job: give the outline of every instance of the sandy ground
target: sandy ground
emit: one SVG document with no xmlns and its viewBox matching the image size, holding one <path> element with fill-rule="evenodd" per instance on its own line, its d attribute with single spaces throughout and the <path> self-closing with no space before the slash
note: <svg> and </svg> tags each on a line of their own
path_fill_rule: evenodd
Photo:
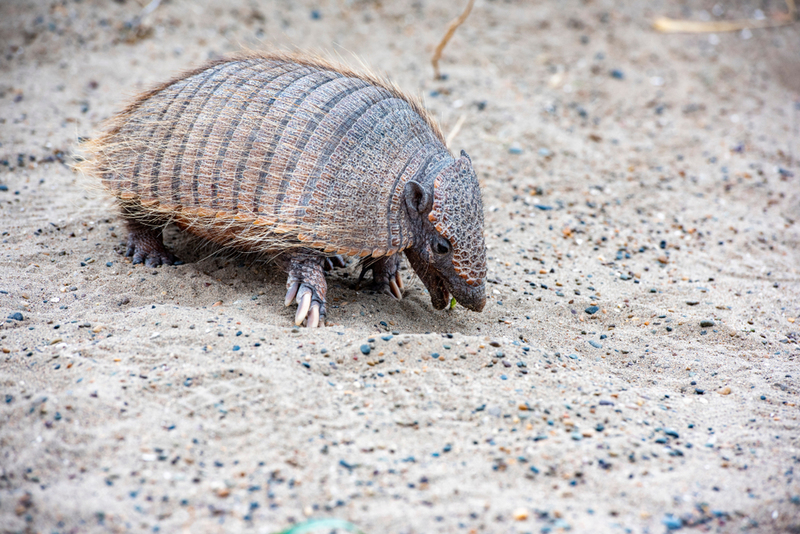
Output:
<svg viewBox="0 0 800 534">
<path fill-rule="evenodd" d="M 446 80 L 433 81 L 429 58 L 448 21 L 460 11 L 463 2 L 354 1 L 205 3 L 177 0 L 164 2 L 134 31 L 127 25 L 143 7 L 135 2 L 5 0 L 0 5 L 0 432 L 0 532 L 274 532 L 310 517 L 347 518 L 368 533 L 487 532 L 799 532 L 800 244 L 800 27 L 709 35 L 655 34 L 649 23 L 658 15 L 716 20 L 778 15 L 786 7 L 777 1 L 714 6 L 713 2 L 542 2 L 481 0 L 446 50 L 442 65 Z M 285 277 L 275 268 L 247 257 L 209 256 L 208 249 L 170 230 L 166 242 L 187 263 L 158 269 L 135 266 L 118 253 L 126 235 L 109 200 L 86 192 L 84 181 L 66 166 L 78 143 L 135 93 L 199 62 L 246 47 L 320 49 L 354 64 L 351 53 L 422 95 L 447 132 L 464 116 L 452 149 L 469 151 L 482 181 L 489 257 L 489 302 L 483 313 L 434 311 L 422 284 L 404 270 L 409 289 L 401 302 L 355 289 L 355 265 L 329 277 L 330 326 L 317 332 L 292 328 L 293 310 L 282 307 Z"/>
</svg>

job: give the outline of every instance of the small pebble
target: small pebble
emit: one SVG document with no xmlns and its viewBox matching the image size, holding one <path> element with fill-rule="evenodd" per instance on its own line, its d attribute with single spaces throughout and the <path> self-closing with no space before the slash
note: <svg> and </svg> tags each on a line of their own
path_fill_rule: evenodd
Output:
<svg viewBox="0 0 800 534">
<path fill-rule="evenodd" d="M 517 508 L 513 513 L 513 519 L 517 521 L 524 521 L 528 519 L 529 515 L 529 511 L 527 509 L 521 508 Z"/>
<path fill-rule="evenodd" d="M 662 519 L 662 523 L 666 526 L 668 530 L 677 530 L 683 528 L 683 523 L 681 519 L 670 514 L 668 514 Z"/>
<path fill-rule="evenodd" d="M 590 306 L 585 309 L 585 313 L 592 315 L 599 311 L 599 308 L 600 307 L 592 305 L 594 306 Z"/>
<path fill-rule="evenodd" d="M 615 79 L 624 79 L 624 74 L 621 70 L 617 69 L 615 69 L 610 72 L 611 77 Z"/>
<path fill-rule="evenodd" d="M 715 326 L 715 322 L 712 320 L 704 320 L 700 322 L 700 327 L 711 327 Z"/>
<path fill-rule="evenodd" d="M 594 340 L 589 340 L 588 343 L 595 348 L 602 348 L 602 344 Z"/>
<path fill-rule="evenodd" d="M 360 351 L 365 355 L 369 355 L 371 350 L 369 345 L 367 344 L 362 344 L 360 347 Z"/>
<path fill-rule="evenodd" d="M 8 318 L 14 320 L 19 321 L 23 321 L 23 316 L 20 312 L 16 312 L 8 316 Z"/>
</svg>

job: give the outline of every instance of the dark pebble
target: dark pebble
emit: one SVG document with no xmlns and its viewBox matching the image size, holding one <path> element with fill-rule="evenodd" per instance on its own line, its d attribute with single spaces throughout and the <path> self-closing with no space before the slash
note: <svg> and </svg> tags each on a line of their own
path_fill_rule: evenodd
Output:
<svg viewBox="0 0 800 534">
<path fill-rule="evenodd" d="M 598 342 L 593 340 L 589 340 L 588 343 L 595 348 L 602 348 L 602 344 L 601 344 Z"/>
<path fill-rule="evenodd" d="M 369 355 L 371 350 L 368 344 L 362 344 L 360 347 L 360 351 L 365 355 Z"/>
<path fill-rule="evenodd" d="M 233 351 L 238 351 L 240 350 L 240 346 L 236 345 L 233 346 Z"/>
<path fill-rule="evenodd" d="M 700 322 L 700 327 L 711 327 L 715 326 L 715 322 L 711 320 L 704 320 Z"/>
<path fill-rule="evenodd" d="M 665 435 L 675 438 L 679 438 L 679 433 L 674 429 L 668 428 L 663 429 Z"/>
<path fill-rule="evenodd" d="M 585 310 L 585 313 L 592 315 L 599 311 L 599 307 L 594 305 L 589 307 L 588 306 Z"/>
<path fill-rule="evenodd" d="M 380 338 L 384 341 L 388 341 L 392 339 L 394 337 L 391 335 L 385 335 Z"/>
<path fill-rule="evenodd" d="M 699 395 L 703 395 L 705 392 L 705 390 L 700 388 L 695 388 L 695 393 Z"/>
<path fill-rule="evenodd" d="M 19 321 L 23 321 L 24 317 L 23 316 L 20 312 L 16 312 L 8 316 L 8 318 L 14 320 Z"/>
<path fill-rule="evenodd" d="M 535 207 L 540 210 L 544 211 L 548 211 L 553 209 L 553 207 L 548 205 L 546 205 L 536 204 Z"/>
<path fill-rule="evenodd" d="M 311 366 L 309 362 L 302 362 L 302 364 L 305 368 L 310 369 Z"/>
</svg>

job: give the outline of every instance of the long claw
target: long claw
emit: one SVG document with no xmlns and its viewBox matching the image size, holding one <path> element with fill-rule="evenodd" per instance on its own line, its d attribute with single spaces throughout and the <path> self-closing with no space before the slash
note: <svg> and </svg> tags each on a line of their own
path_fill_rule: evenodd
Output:
<svg viewBox="0 0 800 534">
<path fill-rule="evenodd" d="M 300 299 L 295 319 L 295 325 L 300 326 L 307 315 L 311 304 L 312 294 L 309 290 L 308 292 L 304 293 Z"/>
<path fill-rule="evenodd" d="M 396 283 L 400 290 L 404 290 L 404 285 L 400 272 L 397 272 L 395 275 Z"/>
<path fill-rule="evenodd" d="M 394 278 L 390 278 L 389 284 L 391 291 L 392 295 L 398 300 L 402 300 L 402 293 L 396 282 Z"/>
<path fill-rule="evenodd" d="M 291 304 L 295 297 L 300 286 L 299 282 L 294 282 L 289 288 L 286 295 L 285 300 L 285 307 L 287 307 Z"/>
<path fill-rule="evenodd" d="M 347 265 L 342 255 L 336 255 L 331 258 L 330 259 L 333 264 L 336 267 L 343 268 Z"/>
<path fill-rule="evenodd" d="M 315 302 L 316 303 L 312 304 L 309 310 L 307 320 L 307 327 L 311 328 L 315 328 L 319 326 L 320 312 L 320 308 L 319 304 Z"/>
<path fill-rule="evenodd" d="M 325 258 L 324 261 L 323 268 L 325 271 L 329 271 L 333 270 L 334 267 L 332 262 L 330 258 Z"/>
</svg>

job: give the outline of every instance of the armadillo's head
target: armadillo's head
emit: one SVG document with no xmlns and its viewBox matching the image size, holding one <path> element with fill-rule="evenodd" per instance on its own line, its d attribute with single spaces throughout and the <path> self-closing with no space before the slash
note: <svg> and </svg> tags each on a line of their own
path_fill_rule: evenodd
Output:
<svg viewBox="0 0 800 534">
<path fill-rule="evenodd" d="M 429 291 L 433 307 L 440 310 L 448 305 L 452 294 L 458 303 L 474 311 L 480 312 L 485 304 L 486 255 L 483 234 L 483 209 L 479 185 L 470 159 L 463 150 L 460 158 L 437 174 L 431 186 L 426 187 L 415 181 L 407 182 L 404 192 L 406 207 L 415 232 L 414 245 L 405 251 L 410 263 Z"/>
</svg>

